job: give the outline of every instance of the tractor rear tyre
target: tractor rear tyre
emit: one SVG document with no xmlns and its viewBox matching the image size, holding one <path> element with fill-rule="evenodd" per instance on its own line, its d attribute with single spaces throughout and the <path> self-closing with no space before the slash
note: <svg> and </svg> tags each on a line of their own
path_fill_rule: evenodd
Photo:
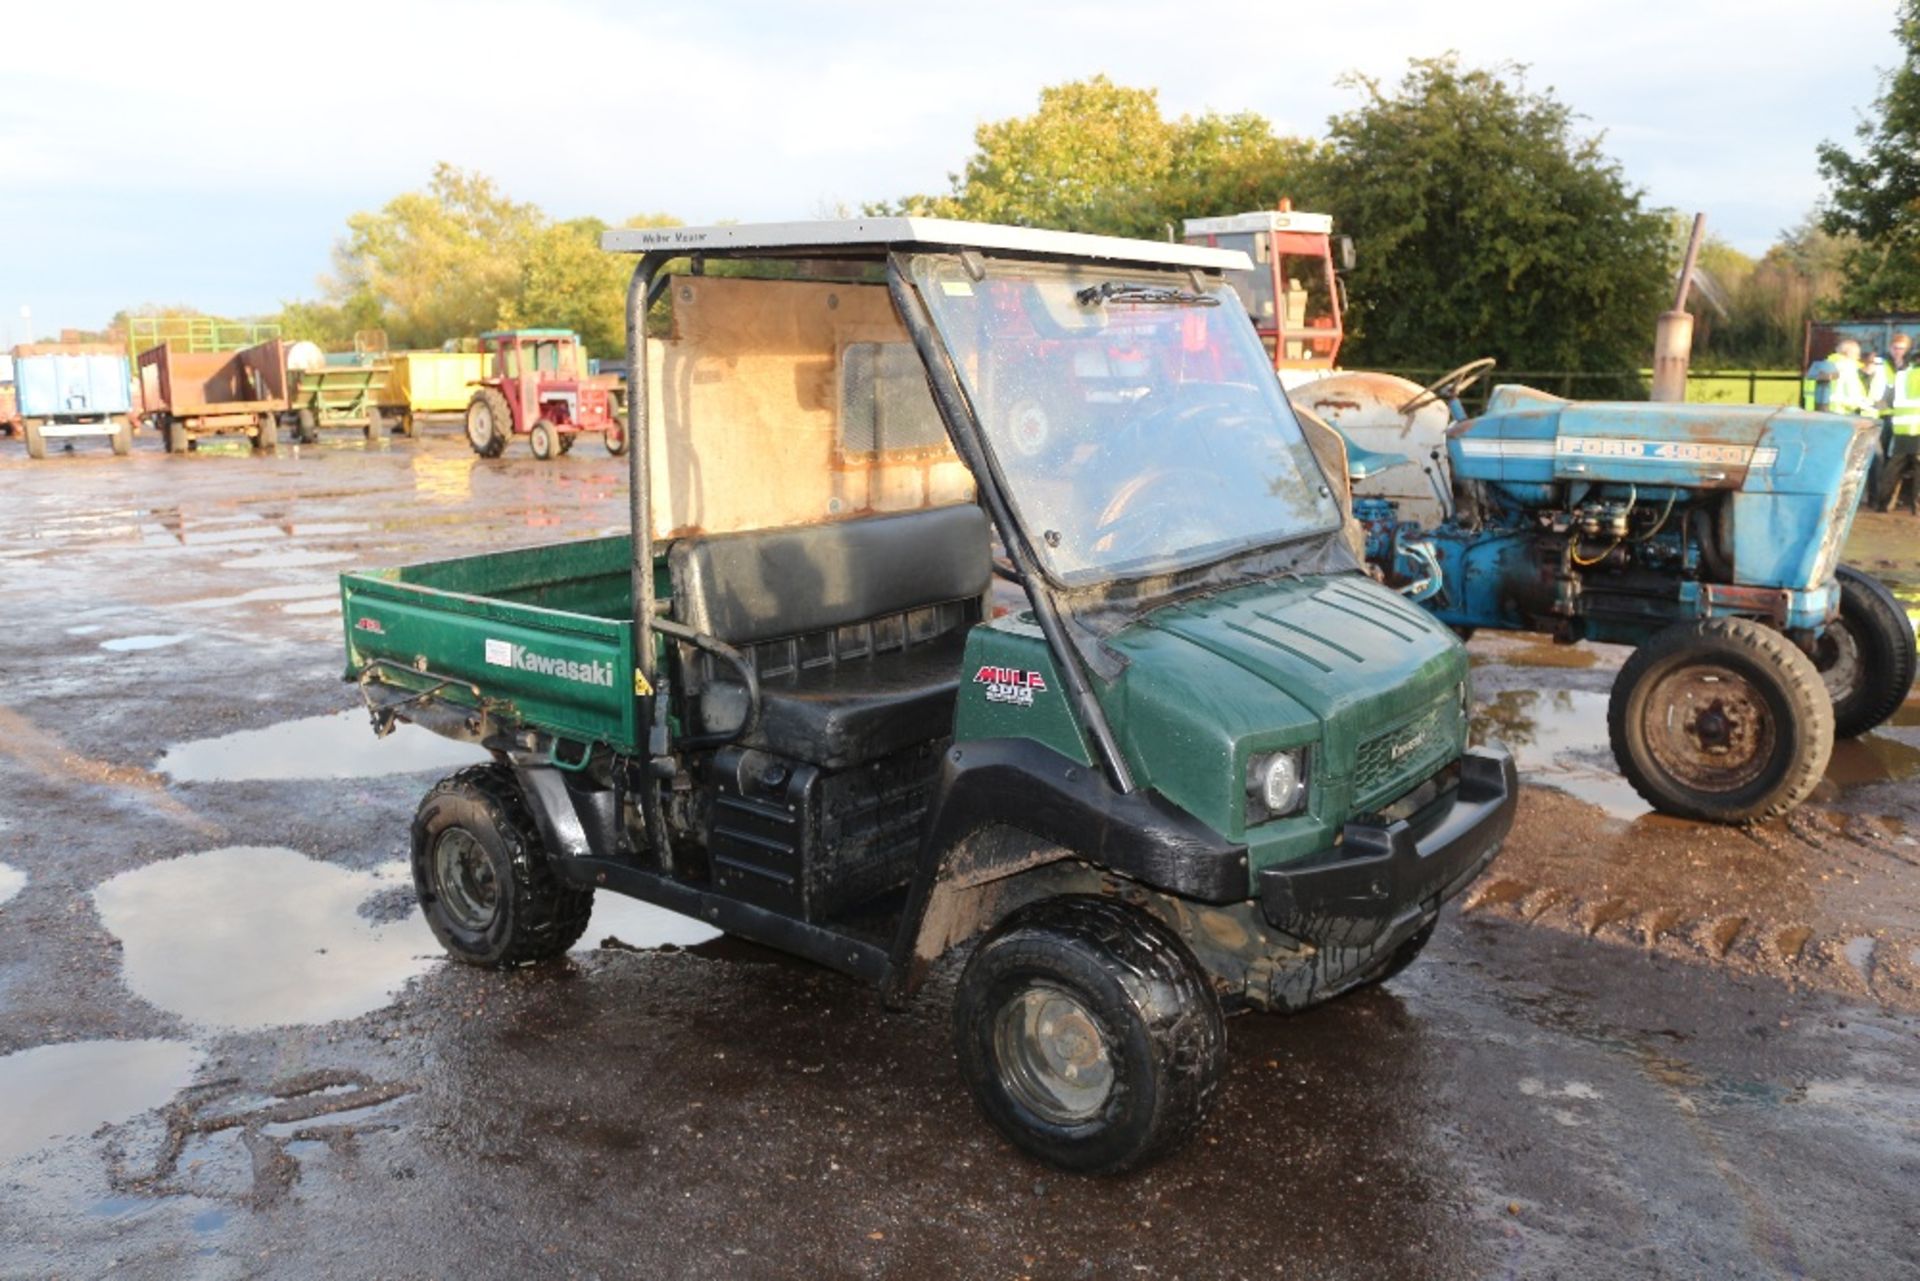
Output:
<svg viewBox="0 0 1920 1281">
<path fill-rule="evenodd" d="M 439 782 L 422 801 L 412 826 L 411 861 L 417 897 L 433 932 L 453 958 L 474 965 L 507 967 L 563 955 L 587 929 L 594 890 L 572 888 L 557 877 L 532 815 L 527 810 L 511 772 L 504 765 L 488 764 L 467 768 Z"/>
<path fill-rule="evenodd" d="M 1225 1068 L 1225 1036 L 1220 1006 L 1210 983 L 1179 936 L 1155 918 L 1115 900 L 1090 896 L 1068 896 L 1039 901 L 1015 912 L 978 945 L 959 980 L 954 1004 L 954 1035 L 961 1074 L 987 1118 L 1015 1145 L 1045 1162 L 1081 1173 L 1110 1173 L 1132 1168 L 1171 1152 L 1197 1132 L 1218 1089 Z"/>
<path fill-rule="evenodd" d="M 557 441 L 558 432 L 550 423 L 542 418 L 534 422 L 529 432 L 529 445 L 534 457 L 542 461 L 552 461 L 559 452 Z"/>
<path fill-rule="evenodd" d="M 111 435 L 110 440 L 112 451 L 115 456 L 127 456 L 131 451 L 134 422 L 132 417 L 124 419 Z"/>
<path fill-rule="evenodd" d="M 504 451 L 511 428 L 511 410 L 504 395 L 492 388 L 484 388 L 473 395 L 467 408 L 466 432 L 469 443 L 477 455 L 486 458 L 498 458 Z"/>
<path fill-rule="evenodd" d="M 27 452 L 30 459 L 43 460 L 47 457 L 46 441 L 41 424 L 29 419 L 23 422 L 23 431 Z"/>
<path fill-rule="evenodd" d="M 256 452 L 277 452 L 278 438 L 278 421 L 273 413 L 263 413 L 259 417 L 252 443 Z"/>
<path fill-rule="evenodd" d="M 627 438 L 624 426 L 618 425 L 611 425 L 603 432 L 603 441 L 606 449 L 609 454 L 616 457 L 623 456 L 627 450 Z"/>
<path fill-rule="evenodd" d="M 1913 623 L 1898 601 L 1882 583 L 1850 567 L 1841 566 L 1835 573 L 1841 587 L 1841 611 L 1818 640 L 1813 656 L 1833 703 L 1836 736 L 1844 738 L 1858 737 L 1885 722 L 1904 702 L 1914 683 L 1917 656 Z"/>
<path fill-rule="evenodd" d="M 1614 682 L 1608 709 L 1609 735 L 1618 766 L 1638 793 L 1659 812 L 1702 821 L 1750 824 L 1786 813 L 1807 798 L 1822 778 L 1832 751 L 1835 711 L 1812 661 L 1780 633 L 1760 623 L 1742 619 L 1713 619 L 1667 627 L 1633 653 Z"/>
</svg>

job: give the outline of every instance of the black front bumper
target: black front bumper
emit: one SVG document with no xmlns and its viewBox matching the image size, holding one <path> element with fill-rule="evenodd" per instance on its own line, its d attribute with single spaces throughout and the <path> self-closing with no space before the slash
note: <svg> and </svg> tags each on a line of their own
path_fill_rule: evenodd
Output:
<svg viewBox="0 0 1920 1281">
<path fill-rule="evenodd" d="M 1470 750 L 1461 758 L 1459 784 L 1447 800 L 1410 819 L 1385 824 L 1349 823 L 1328 861 L 1264 870 L 1256 878 L 1262 912 L 1273 928 L 1323 947 L 1367 947 L 1387 935 L 1406 935 L 1477 877 L 1495 855 L 1513 823 L 1518 793 L 1517 773 L 1510 752 L 1495 744 Z"/>
</svg>

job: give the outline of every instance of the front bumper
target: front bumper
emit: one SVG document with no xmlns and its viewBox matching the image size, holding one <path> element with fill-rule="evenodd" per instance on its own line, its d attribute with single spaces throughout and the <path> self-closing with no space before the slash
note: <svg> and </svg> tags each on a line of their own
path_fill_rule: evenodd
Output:
<svg viewBox="0 0 1920 1281">
<path fill-rule="evenodd" d="M 1262 914 L 1275 929 L 1322 947 L 1363 948 L 1385 937 L 1410 934 L 1445 901 L 1462 891 L 1490 863 L 1513 824 L 1519 788 L 1513 757 L 1502 745 L 1494 744 L 1470 750 L 1461 757 L 1459 784 L 1445 801 L 1410 819 L 1383 824 L 1351 822 L 1344 826 L 1342 840 L 1325 861 L 1265 870 L 1256 877 Z"/>
</svg>

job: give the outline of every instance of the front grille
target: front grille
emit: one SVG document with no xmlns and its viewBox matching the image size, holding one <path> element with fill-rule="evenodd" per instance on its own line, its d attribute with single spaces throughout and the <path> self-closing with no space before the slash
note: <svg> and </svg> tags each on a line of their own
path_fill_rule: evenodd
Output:
<svg viewBox="0 0 1920 1281">
<path fill-rule="evenodd" d="M 1361 744 L 1354 769 L 1354 810 L 1363 811 L 1411 787 L 1455 756 L 1462 738 L 1461 709 L 1457 692 L 1450 690 L 1422 712 Z"/>
</svg>

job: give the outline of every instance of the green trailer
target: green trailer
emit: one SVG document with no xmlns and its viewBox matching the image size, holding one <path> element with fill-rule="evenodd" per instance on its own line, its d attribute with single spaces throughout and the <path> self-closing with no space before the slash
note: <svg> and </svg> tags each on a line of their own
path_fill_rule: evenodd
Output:
<svg viewBox="0 0 1920 1281">
<path fill-rule="evenodd" d="M 413 882 L 428 925 L 456 960 L 504 967 L 560 957 L 584 932 L 595 893 L 624 893 L 802 956 L 908 1000 L 944 955 L 964 952 L 952 1018 L 959 1072 L 990 1121 L 1024 1150 L 1071 1170 L 1120 1171 L 1170 1151 L 1193 1135 L 1223 1082 L 1227 1012 L 1295 1010 L 1392 977 L 1420 955 L 1441 909 L 1489 865 L 1512 822 L 1519 786 L 1509 752 L 1467 746 L 1468 659 L 1449 629 L 1367 575 L 1336 496 L 1344 468 L 1323 465 L 1224 273 L 1249 266 L 1240 252 L 936 220 L 887 219 L 609 232 L 607 246 L 640 254 L 628 296 L 631 535 L 344 576 L 346 659 L 381 733 L 408 720 L 492 753 L 429 790 L 411 824 Z M 673 313 L 666 340 L 643 338 L 649 308 L 663 300 Z"/>
<path fill-rule="evenodd" d="M 390 418 L 380 402 L 390 377 L 389 367 L 383 364 L 341 364 L 302 369 L 294 372 L 291 411 L 296 439 L 302 443 L 315 443 L 322 428 L 360 428 L 370 442 L 386 438 Z M 409 434 L 396 416 L 393 424 Z"/>
</svg>

